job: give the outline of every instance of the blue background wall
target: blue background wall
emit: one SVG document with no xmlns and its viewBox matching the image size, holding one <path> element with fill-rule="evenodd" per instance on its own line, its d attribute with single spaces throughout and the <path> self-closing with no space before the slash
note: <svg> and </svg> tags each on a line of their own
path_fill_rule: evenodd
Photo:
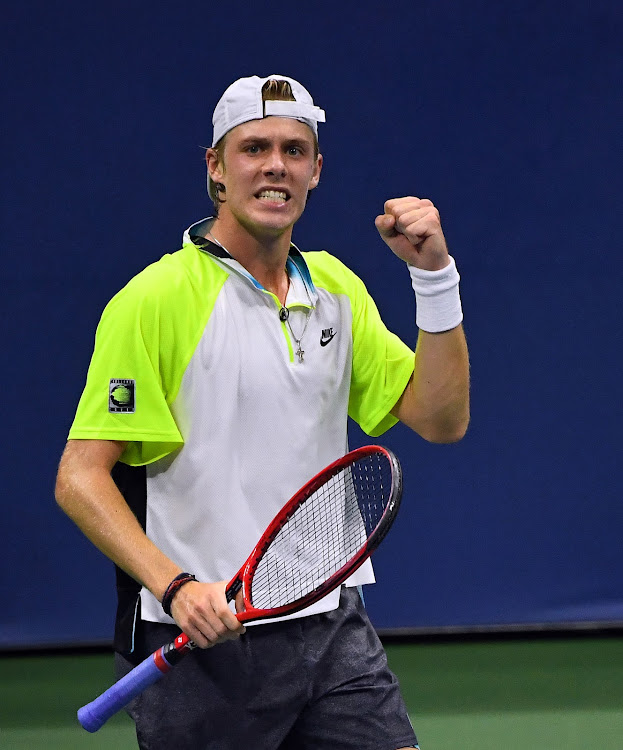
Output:
<svg viewBox="0 0 623 750">
<path fill-rule="evenodd" d="M 407 273 L 379 240 L 373 222 L 385 199 L 408 194 L 432 198 L 442 212 L 446 236 L 459 265 L 473 376 L 473 422 L 465 441 L 450 447 L 429 446 L 400 425 L 383 438 L 405 465 L 406 495 L 399 521 L 375 559 L 380 584 L 368 589 L 367 600 L 374 622 L 382 628 L 431 628 L 623 621 L 623 564 L 621 486 L 621 322 L 623 158 L 621 146 L 623 13 L 619 1 L 465 2 L 309 3 L 302 7 L 183 3 L 20 3 L 5 11 L 2 32 L 6 79 L 2 169 L 2 243 L 3 441 L 1 646 L 106 641 L 112 632 L 113 570 L 54 505 L 54 472 L 82 388 L 99 313 L 112 294 L 149 262 L 178 247 L 184 227 L 210 212 L 201 157 L 210 140 L 212 107 L 226 86 L 240 75 L 282 73 L 301 79 L 328 114 L 320 141 L 325 160 L 324 177 L 294 235 L 303 248 L 329 248 L 364 277 L 389 327 L 414 344 L 414 303 Z M 353 429 L 353 445 L 363 437 Z"/>
</svg>

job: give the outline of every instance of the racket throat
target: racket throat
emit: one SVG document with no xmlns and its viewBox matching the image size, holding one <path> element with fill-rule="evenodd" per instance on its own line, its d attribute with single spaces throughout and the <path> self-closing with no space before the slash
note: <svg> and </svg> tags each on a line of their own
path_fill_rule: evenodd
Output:
<svg viewBox="0 0 623 750">
<path fill-rule="evenodd" d="M 226 592 L 226 598 L 228 602 L 232 601 L 236 596 L 241 589 L 242 589 L 243 583 L 241 578 L 237 576 L 228 586 Z"/>
</svg>

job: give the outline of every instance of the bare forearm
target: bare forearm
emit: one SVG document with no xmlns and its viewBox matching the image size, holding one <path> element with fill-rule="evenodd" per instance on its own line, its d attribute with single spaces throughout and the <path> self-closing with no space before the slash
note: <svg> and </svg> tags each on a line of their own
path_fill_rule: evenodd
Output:
<svg viewBox="0 0 623 750">
<path fill-rule="evenodd" d="M 84 533 L 103 553 L 160 599 L 168 583 L 182 570 L 161 552 L 148 538 L 111 478 L 109 467 L 87 460 L 80 453 L 80 445 L 72 450 L 69 445 L 61 461 L 56 486 L 56 497 L 59 505 Z"/>
<path fill-rule="evenodd" d="M 462 325 L 442 333 L 428 333 L 420 330 L 416 351 L 414 374 L 393 412 L 398 418 L 427 440 L 442 443 L 454 442 L 463 438 L 469 422 L 469 364 L 467 347 Z"/>
<path fill-rule="evenodd" d="M 113 481 L 110 471 L 123 452 L 124 443 L 110 441 L 86 440 L 82 441 L 69 441 L 60 463 L 56 487 L 56 497 L 60 506 L 96 546 L 120 567 L 149 590 L 161 601 L 164 593 L 170 582 L 181 572 L 181 568 L 158 549 L 148 538 Z M 191 582 L 182 587 L 172 600 L 172 614 L 181 629 L 189 635 L 198 646 L 205 648 L 223 640 L 238 637 L 245 629 L 229 609 L 225 596 L 226 581 L 215 583 Z"/>
</svg>

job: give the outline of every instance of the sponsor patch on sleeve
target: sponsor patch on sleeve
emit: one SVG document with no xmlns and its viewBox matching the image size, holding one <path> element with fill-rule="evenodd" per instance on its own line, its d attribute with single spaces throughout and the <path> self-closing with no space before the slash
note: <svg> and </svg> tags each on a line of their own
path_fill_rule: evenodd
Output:
<svg viewBox="0 0 623 750">
<path fill-rule="evenodd" d="M 135 413 L 135 380 L 131 379 L 111 379 L 109 385 L 109 398 L 108 411 L 112 413 Z"/>
</svg>

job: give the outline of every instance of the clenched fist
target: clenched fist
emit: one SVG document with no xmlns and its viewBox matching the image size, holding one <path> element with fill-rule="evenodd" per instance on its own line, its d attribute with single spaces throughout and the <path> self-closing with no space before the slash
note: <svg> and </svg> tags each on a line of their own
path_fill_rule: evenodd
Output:
<svg viewBox="0 0 623 750">
<path fill-rule="evenodd" d="M 435 271 L 446 267 L 450 261 L 445 238 L 442 231 L 439 212 L 430 200 L 410 196 L 388 200 L 384 205 L 384 214 L 377 216 L 375 223 L 380 235 L 395 255 L 411 265 L 424 270 Z"/>
</svg>

